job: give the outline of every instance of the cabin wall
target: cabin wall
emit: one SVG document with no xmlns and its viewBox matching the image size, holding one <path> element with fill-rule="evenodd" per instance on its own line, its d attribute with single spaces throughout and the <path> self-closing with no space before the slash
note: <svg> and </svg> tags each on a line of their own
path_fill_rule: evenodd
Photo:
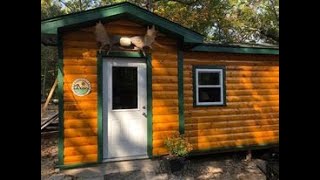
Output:
<svg viewBox="0 0 320 180">
<path fill-rule="evenodd" d="M 167 38 L 157 38 L 153 46 L 152 57 L 152 94 L 153 98 L 152 102 L 153 108 L 153 151 L 153 155 L 156 156 L 168 153 L 164 146 L 164 140 L 166 137 L 179 130 L 179 120 L 178 97 L 178 71 L 177 48 L 177 41 Z"/>
<path fill-rule="evenodd" d="M 98 114 L 97 103 L 98 105 L 97 86 L 97 45 L 94 32 L 95 26 L 62 33 L 63 47 L 63 63 L 64 83 L 63 87 L 64 91 L 64 148 L 63 152 L 64 156 L 64 164 L 97 162 L 98 154 L 97 130 L 98 128 L 97 122 Z M 164 153 L 163 143 L 163 139 L 174 130 L 178 130 L 178 99 L 177 56 L 176 41 L 166 37 L 160 33 L 153 45 L 152 56 L 152 80 L 153 98 L 152 102 L 153 108 L 153 155 Z M 144 35 L 146 32 L 146 27 L 126 20 L 117 20 L 104 24 L 109 35 L 114 34 L 128 36 Z M 75 96 L 71 89 L 72 82 L 78 78 L 85 78 L 90 81 L 92 88 L 90 94 L 82 97 Z"/>
<path fill-rule="evenodd" d="M 204 150 L 245 146 L 275 144 L 279 142 L 279 71 L 278 56 L 268 55 L 242 55 L 218 53 L 184 52 L 184 98 L 185 134 L 193 145 L 195 150 Z M 193 107 L 193 80 L 192 65 L 218 65 L 226 67 L 226 106 L 197 107 Z"/>
</svg>

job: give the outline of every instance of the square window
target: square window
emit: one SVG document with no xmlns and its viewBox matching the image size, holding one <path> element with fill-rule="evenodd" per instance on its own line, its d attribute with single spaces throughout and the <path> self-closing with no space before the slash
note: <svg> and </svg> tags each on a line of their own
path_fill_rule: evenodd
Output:
<svg viewBox="0 0 320 180">
<path fill-rule="evenodd" d="M 207 66 L 209 67 L 200 66 L 202 67 L 196 66 L 194 68 L 194 100 L 194 104 L 197 106 L 208 106 L 221 105 L 225 105 L 225 100 L 224 71 L 224 67 L 215 67 Z"/>
</svg>

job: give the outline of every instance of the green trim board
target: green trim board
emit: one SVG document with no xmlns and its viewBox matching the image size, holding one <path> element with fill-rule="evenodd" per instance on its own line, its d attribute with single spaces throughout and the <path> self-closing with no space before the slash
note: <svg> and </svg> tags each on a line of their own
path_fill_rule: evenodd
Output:
<svg viewBox="0 0 320 180">
<path fill-rule="evenodd" d="M 116 57 L 121 58 L 123 57 L 128 58 L 141 58 L 145 57 L 142 52 L 138 52 L 126 51 L 113 51 L 109 52 L 109 53 L 108 55 L 106 51 L 101 51 L 101 53 L 99 53 L 99 51 L 96 53 L 99 54 L 101 54 L 101 56 L 106 57 L 113 57 L 118 58 Z"/>
<path fill-rule="evenodd" d="M 181 45 L 176 49 L 178 49 L 177 53 L 178 59 L 178 93 L 179 111 L 179 130 L 180 134 L 184 134 L 185 130 L 184 121 L 184 94 L 183 69 L 184 64 L 182 47 Z"/>
<path fill-rule="evenodd" d="M 227 105 L 226 98 L 226 68 L 225 66 L 207 65 L 193 65 L 192 68 L 192 72 L 193 90 L 193 107 L 208 107 L 221 106 L 225 106 Z M 222 86 L 223 88 L 223 104 L 219 105 L 197 105 L 196 102 L 196 77 L 196 69 L 220 69 L 222 70 L 223 78 Z"/>
<path fill-rule="evenodd" d="M 57 37 L 58 47 L 58 88 L 59 108 L 59 130 L 58 149 L 58 163 L 59 165 L 63 165 L 64 163 L 64 107 L 63 88 L 64 79 L 63 72 L 63 45 L 62 36 L 59 32 Z"/>
<path fill-rule="evenodd" d="M 102 83 L 103 79 L 102 70 L 102 63 L 103 65 L 102 59 L 103 59 L 101 54 L 98 51 L 97 56 L 97 71 L 98 85 L 97 90 L 98 90 L 97 94 L 98 98 L 98 124 L 98 147 L 98 162 L 102 162 L 103 158 L 103 88 Z"/>
<path fill-rule="evenodd" d="M 43 20 L 41 23 L 41 33 L 52 34 L 56 34 L 58 28 L 66 27 L 71 26 L 77 26 L 81 24 L 90 22 L 93 24 L 101 20 L 105 20 L 116 17 L 123 16 L 127 16 L 137 20 L 145 22 L 145 24 L 151 25 L 154 24 L 158 29 L 168 31 L 179 36 L 183 37 L 185 42 L 192 43 L 203 43 L 204 36 L 198 33 L 166 19 L 138 6 L 128 2 L 122 2 L 124 3 L 115 4 L 110 6 L 106 6 L 73 14 L 65 15 L 49 19 Z"/>
<path fill-rule="evenodd" d="M 153 133 L 152 128 L 152 120 L 153 116 L 152 111 L 152 58 L 151 54 L 147 54 L 146 62 L 147 64 L 147 153 L 150 158 L 153 156 L 153 152 L 152 154 L 153 149 L 152 140 L 153 142 L 152 133 Z"/>
<path fill-rule="evenodd" d="M 192 49 L 192 51 L 197 52 L 215 52 L 224 53 L 222 52 L 229 53 L 248 54 L 258 54 L 275 55 L 279 55 L 279 49 L 267 48 L 248 47 L 234 47 L 230 46 L 228 47 L 221 45 L 214 45 L 204 44 L 200 44 Z"/>
</svg>

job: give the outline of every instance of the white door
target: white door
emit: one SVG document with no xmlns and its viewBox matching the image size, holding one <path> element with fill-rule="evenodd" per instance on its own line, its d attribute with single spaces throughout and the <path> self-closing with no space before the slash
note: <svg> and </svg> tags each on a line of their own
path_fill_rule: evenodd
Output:
<svg viewBox="0 0 320 180">
<path fill-rule="evenodd" d="M 106 131 L 104 134 L 104 158 L 109 159 L 130 159 L 143 157 L 147 157 L 147 104 L 146 81 L 146 64 L 144 59 L 120 58 L 106 58 L 103 63 L 104 79 L 104 106 L 104 127 Z"/>
</svg>

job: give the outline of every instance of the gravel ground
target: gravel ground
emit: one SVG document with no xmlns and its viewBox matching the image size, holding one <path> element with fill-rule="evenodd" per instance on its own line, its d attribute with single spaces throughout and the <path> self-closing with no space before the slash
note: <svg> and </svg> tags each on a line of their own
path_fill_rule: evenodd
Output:
<svg viewBox="0 0 320 180">
<path fill-rule="evenodd" d="M 265 180 L 266 178 L 262 171 L 257 167 L 255 163 L 257 159 L 253 159 L 252 161 L 244 161 L 245 157 L 245 153 L 230 153 L 226 154 L 218 154 L 191 158 L 183 170 L 179 172 L 169 173 L 168 168 L 163 162 L 160 162 L 160 167 L 151 177 L 155 176 L 156 179 L 176 180 L 177 179 L 206 179 L 229 180 Z M 59 179 L 74 179 L 69 176 L 65 176 L 55 169 L 58 160 L 57 153 L 58 133 L 53 133 L 55 134 L 42 135 L 41 142 L 41 180 L 52 179 L 57 179 L 53 177 L 59 177 Z M 129 179 L 150 179 L 143 172 L 137 171 L 132 172 L 118 173 L 105 175 L 105 179 Z"/>
</svg>

